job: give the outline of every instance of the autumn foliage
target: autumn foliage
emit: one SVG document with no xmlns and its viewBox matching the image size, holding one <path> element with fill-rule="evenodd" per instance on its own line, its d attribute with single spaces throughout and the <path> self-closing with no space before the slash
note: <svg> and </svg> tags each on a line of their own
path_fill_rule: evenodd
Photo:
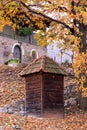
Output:
<svg viewBox="0 0 87 130">
<path fill-rule="evenodd" d="M 81 53 L 77 55 L 75 59 L 75 61 L 73 65 L 75 69 L 76 82 L 78 86 L 78 90 L 81 91 L 82 91 L 82 96 L 85 97 L 87 96 L 87 54 L 85 53 Z"/>
<path fill-rule="evenodd" d="M 87 27 L 87 0 L 54 0 L 56 1 L 50 0 L 5 0 L 1 0 L 0 3 L 0 29 L 2 30 L 4 26 L 4 25 L 8 24 L 12 26 L 14 29 L 18 29 L 22 26 L 23 27 L 31 27 L 35 30 L 39 29 L 38 34 L 37 32 L 36 38 L 39 44 L 45 46 L 51 43 L 57 42 L 58 46 L 65 47 L 63 48 L 67 49 L 71 48 L 72 50 L 75 54 L 74 67 L 76 79 L 79 89 L 81 89 L 83 93 L 82 95 L 85 96 L 87 96 L 87 49 L 87 31 L 86 33 Z"/>
</svg>

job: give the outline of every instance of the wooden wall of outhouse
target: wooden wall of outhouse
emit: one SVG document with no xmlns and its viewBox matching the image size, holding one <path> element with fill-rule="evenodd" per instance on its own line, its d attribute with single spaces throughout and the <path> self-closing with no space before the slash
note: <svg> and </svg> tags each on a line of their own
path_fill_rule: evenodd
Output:
<svg viewBox="0 0 87 130">
<path fill-rule="evenodd" d="M 48 109 L 53 109 L 53 108 L 57 109 L 61 107 L 62 109 L 64 106 L 64 100 L 63 96 L 64 86 L 64 77 L 66 74 L 66 72 L 62 69 L 59 67 L 58 63 L 54 62 L 51 58 L 44 56 L 37 59 L 36 59 L 32 62 L 25 68 L 23 70 L 20 75 L 23 77 L 25 77 L 26 85 L 26 110 L 27 114 L 32 114 L 40 116 L 43 116 L 45 110 Z"/>
</svg>

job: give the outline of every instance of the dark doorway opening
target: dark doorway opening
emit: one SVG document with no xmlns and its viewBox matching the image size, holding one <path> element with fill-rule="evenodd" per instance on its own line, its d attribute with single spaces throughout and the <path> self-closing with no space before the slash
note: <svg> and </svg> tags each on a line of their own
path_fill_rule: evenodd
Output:
<svg viewBox="0 0 87 130">
<path fill-rule="evenodd" d="M 14 55 L 13 53 L 14 57 L 15 58 L 16 58 L 20 60 L 21 63 L 21 49 L 17 44 L 14 48 Z"/>
</svg>

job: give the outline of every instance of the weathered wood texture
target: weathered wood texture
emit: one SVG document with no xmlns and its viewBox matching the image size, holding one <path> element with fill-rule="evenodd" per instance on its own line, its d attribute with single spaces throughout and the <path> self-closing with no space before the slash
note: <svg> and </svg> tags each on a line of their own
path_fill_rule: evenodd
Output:
<svg viewBox="0 0 87 130">
<path fill-rule="evenodd" d="M 49 74 L 44 73 L 43 76 L 43 87 L 44 85 L 43 92 L 43 105 L 44 109 L 47 108 L 56 108 L 63 107 L 64 102 L 63 99 L 63 76 L 59 75 Z"/>
<path fill-rule="evenodd" d="M 42 75 L 38 73 L 30 75 L 29 74 L 26 78 L 26 112 L 32 114 L 41 115 L 42 111 L 42 100 L 41 102 L 42 96 L 41 98 L 42 94 L 41 95 L 42 87 Z"/>
<path fill-rule="evenodd" d="M 34 73 L 36 74 L 31 74 L 27 76 L 26 76 L 25 80 L 26 78 L 26 110 L 27 114 L 32 114 L 42 116 L 43 112 L 45 112 L 46 109 L 51 109 L 55 108 L 59 109 L 63 109 L 63 104 L 64 106 L 63 99 L 63 81 L 64 77 L 60 75 L 55 74 L 43 73 Z"/>
</svg>

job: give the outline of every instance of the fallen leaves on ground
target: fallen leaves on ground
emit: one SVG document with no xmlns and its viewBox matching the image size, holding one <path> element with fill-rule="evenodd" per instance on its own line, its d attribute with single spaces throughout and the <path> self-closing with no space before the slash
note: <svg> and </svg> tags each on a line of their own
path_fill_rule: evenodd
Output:
<svg viewBox="0 0 87 130">
<path fill-rule="evenodd" d="M 11 102 L 16 101 L 20 99 L 23 99 L 25 96 L 25 82 L 23 77 L 22 79 L 19 75 L 19 74 L 23 68 L 22 66 L 20 67 L 21 66 L 14 68 L 15 67 L 11 67 L 4 65 L 0 65 L 0 107 L 6 105 L 6 104 L 10 104 Z"/>
<path fill-rule="evenodd" d="M 70 108 L 66 110 L 66 115 L 64 119 L 60 119 L 56 118 L 57 119 L 44 118 L 40 118 L 28 116 L 17 115 L 12 114 L 0 113 L 0 128 L 2 125 L 3 130 L 16 130 L 16 128 L 19 128 L 21 130 L 87 130 L 87 113 L 83 113 L 83 112 L 78 110 L 74 107 L 75 108 Z M 3 106 L 12 102 L 12 101 L 16 101 L 25 97 L 25 83 L 23 78 L 22 78 L 18 75 L 22 69 L 24 67 L 18 67 L 14 68 L 6 66 L 0 66 L 0 100 L 0 106 Z"/>
<path fill-rule="evenodd" d="M 41 118 L 26 116 L 19 116 L 11 114 L 0 114 L 0 126 L 3 126 L 4 130 L 15 130 L 13 129 L 17 130 L 14 127 L 15 124 L 19 126 L 18 127 L 22 130 L 87 130 L 87 113 L 78 113 L 80 114 L 75 114 L 66 116 L 64 119 L 51 119 Z"/>
</svg>

